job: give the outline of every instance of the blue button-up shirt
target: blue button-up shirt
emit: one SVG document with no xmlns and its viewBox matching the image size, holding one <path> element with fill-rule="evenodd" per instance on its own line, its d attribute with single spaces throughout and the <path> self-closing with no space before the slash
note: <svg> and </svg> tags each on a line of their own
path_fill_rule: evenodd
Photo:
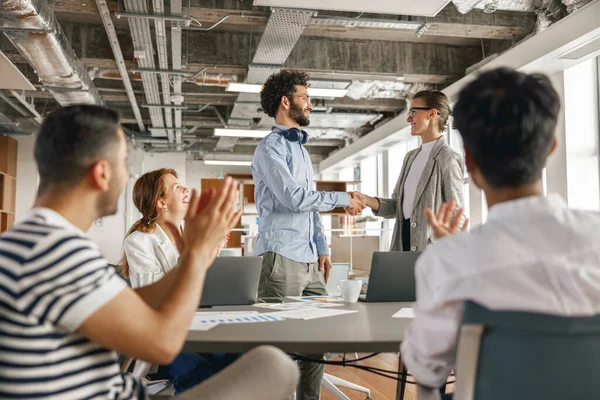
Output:
<svg viewBox="0 0 600 400">
<path fill-rule="evenodd" d="M 316 262 L 319 256 L 329 254 L 326 236 L 324 234 L 319 212 L 331 210 L 336 207 L 349 207 L 349 195 L 344 192 L 320 192 L 313 189 L 313 169 L 309 154 L 300 142 L 289 141 L 281 133 L 272 132 L 260 142 L 256 149 L 251 167 L 255 188 L 255 201 L 259 216 L 259 233 L 254 252 L 255 256 L 271 251 L 297 262 Z M 275 127 L 284 130 L 289 129 L 276 123 Z"/>
</svg>

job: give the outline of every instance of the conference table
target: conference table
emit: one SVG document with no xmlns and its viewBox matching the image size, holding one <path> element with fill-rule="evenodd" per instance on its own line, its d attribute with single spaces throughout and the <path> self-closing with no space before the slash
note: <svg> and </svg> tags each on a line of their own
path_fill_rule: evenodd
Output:
<svg viewBox="0 0 600 400">
<path fill-rule="evenodd" d="M 402 308 L 412 307 L 412 303 L 347 303 L 334 309 L 357 310 L 353 313 L 323 318 L 304 320 L 288 319 L 281 321 L 254 323 L 220 324 L 207 331 L 190 330 L 183 349 L 185 352 L 242 353 L 261 345 L 269 345 L 277 347 L 287 353 L 317 354 L 326 353 L 349 353 L 353 352 L 370 353 L 399 353 L 399 349 L 405 330 L 412 320 L 407 318 L 392 318 L 392 315 Z M 274 312 L 272 309 L 252 306 L 225 306 L 199 310 L 219 312 L 241 311 Z M 405 383 L 398 380 L 396 399 L 404 398 Z M 406 373 L 399 358 L 398 369 L 404 382 L 406 379 Z"/>
</svg>

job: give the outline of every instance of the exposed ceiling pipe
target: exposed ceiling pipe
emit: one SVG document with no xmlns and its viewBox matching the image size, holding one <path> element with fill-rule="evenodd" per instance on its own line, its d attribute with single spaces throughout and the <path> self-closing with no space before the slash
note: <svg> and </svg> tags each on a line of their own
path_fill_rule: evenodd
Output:
<svg viewBox="0 0 600 400">
<path fill-rule="evenodd" d="M 5 34 L 36 72 L 40 81 L 59 103 L 63 106 L 76 103 L 83 104 L 101 104 L 101 100 L 98 92 L 75 54 L 59 24 L 54 17 L 51 7 L 51 2 L 44 0 L 0 0 L 0 7 L 3 17 L 0 21 L 0 26 L 5 29 Z"/>
<path fill-rule="evenodd" d="M 138 64 L 139 68 L 155 70 L 154 53 L 154 49 L 150 32 L 149 20 L 140 18 L 128 18 L 128 23 L 130 28 L 134 49 L 134 57 Z M 161 104 L 160 92 L 158 86 L 158 80 L 156 74 L 150 73 L 142 73 L 142 83 L 147 104 Z M 128 12 L 144 14 L 148 14 L 148 8 L 145 0 L 124 0 L 125 7 Z M 154 128 L 165 128 L 164 115 L 162 109 L 154 107 L 149 109 L 150 119 Z M 160 129 L 151 131 L 153 135 L 162 136 L 168 136 L 167 130 Z"/>
<path fill-rule="evenodd" d="M 578 10 L 586 5 L 592 1 L 590 0 L 562 0 L 562 2 L 566 7 L 568 13 L 570 14 L 573 12 Z"/>
<path fill-rule="evenodd" d="M 19 128 L 20 124 L 16 123 L 6 116 L 0 112 L 0 135 L 32 135 L 34 132 L 26 132 Z"/>
<path fill-rule="evenodd" d="M 20 106 L 14 102 L 11 98 L 0 91 L 0 98 L 5 101 L 5 102 L 22 116 L 27 118 L 31 115 Z"/>
<path fill-rule="evenodd" d="M 168 70 L 168 54 L 165 19 L 154 19 L 155 30 L 155 34 L 159 66 L 159 70 Z M 161 73 L 160 78 L 162 90 L 163 102 L 164 105 L 171 105 L 170 84 L 171 76 L 167 73 Z M 166 127 L 170 128 L 173 127 L 173 109 L 169 108 L 164 108 L 165 121 Z M 164 15 L 164 4 L 163 0 L 153 0 L 154 14 L 160 15 Z M 167 134 L 170 143 L 175 141 L 175 132 L 172 130 L 167 130 Z"/>
<path fill-rule="evenodd" d="M 106 0 L 95 0 L 104 25 L 113 53 L 117 66 L 119 74 L 119 78 L 123 84 L 140 131 L 145 133 L 145 129 L 142 118 L 127 71 L 124 58 L 120 46 L 114 26 L 110 17 L 110 12 Z"/>
<path fill-rule="evenodd" d="M 177 71 L 181 70 L 182 64 L 182 24 L 179 22 L 171 22 L 171 41 L 172 63 L 172 68 Z M 181 75 L 175 75 L 173 78 L 173 94 L 172 101 L 175 105 L 179 105 L 183 104 L 184 98 L 182 94 L 182 79 Z M 170 7 L 171 11 L 171 15 L 182 16 L 182 0 L 171 0 Z M 182 127 L 182 109 L 175 109 L 175 128 L 180 128 Z M 182 138 L 181 128 L 179 130 L 175 131 L 175 141 L 177 144 L 181 144 Z"/>
<path fill-rule="evenodd" d="M 271 73 L 278 71 L 287 59 L 306 28 L 315 14 L 315 10 L 305 10 L 273 8 L 267 24 L 248 70 L 246 83 L 263 84 Z M 253 111 L 249 112 L 247 107 L 243 105 L 244 99 L 251 96 L 241 92 L 238 96 L 228 120 L 228 124 L 246 127 L 250 127 L 257 113 Z M 225 137 L 220 139 L 217 145 L 217 149 L 223 151 L 230 151 L 234 147 L 236 142 L 235 138 Z"/>
<path fill-rule="evenodd" d="M 541 31 L 555 22 L 561 19 L 567 14 L 579 8 L 591 0 L 559 0 L 452 0 L 459 12 L 465 14 L 476 8 L 483 9 L 484 12 L 491 13 L 499 10 L 529 12 L 535 12 L 538 17 L 535 30 L 536 33 Z M 566 11 L 564 5 L 566 5 Z"/>
<path fill-rule="evenodd" d="M 14 98 L 15 98 L 28 110 L 33 114 L 35 120 L 38 124 L 42 124 L 43 118 L 37 111 L 34 106 L 27 101 L 25 97 L 21 95 L 14 90 L 10 91 Z"/>
</svg>

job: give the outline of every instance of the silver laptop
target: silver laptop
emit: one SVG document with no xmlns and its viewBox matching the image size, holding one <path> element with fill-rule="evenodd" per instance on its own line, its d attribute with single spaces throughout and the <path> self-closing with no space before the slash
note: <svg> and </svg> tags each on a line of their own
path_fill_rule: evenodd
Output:
<svg viewBox="0 0 600 400">
<path fill-rule="evenodd" d="M 250 305 L 256 302 L 262 262 L 262 257 L 217 257 L 208 271 L 205 282 L 200 303 L 200 307 L 235 305 Z"/>
<path fill-rule="evenodd" d="M 371 302 L 413 302 L 416 300 L 415 279 L 414 270 L 417 259 L 422 252 L 402 252 L 374 252 L 373 255 L 371 268 L 366 295 L 360 296 L 358 301 Z"/>
</svg>

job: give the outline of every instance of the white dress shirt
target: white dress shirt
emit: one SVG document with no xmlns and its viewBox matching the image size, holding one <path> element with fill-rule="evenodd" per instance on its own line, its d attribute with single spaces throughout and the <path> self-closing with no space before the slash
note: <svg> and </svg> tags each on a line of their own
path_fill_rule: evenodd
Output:
<svg viewBox="0 0 600 400">
<path fill-rule="evenodd" d="M 405 183 L 404 188 L 402 207 L 404 216 L 408 216 L 412 215 L 412 210 L 418 184 L 426 164 L 433 148 L 438 141 L 432 141 L 421 145 L 421 148 L 410 167 Z"/>
<path fill-rule="evenodd" d="M 407 330 L 401 347 L 402 359 L 410 372 L 421 385 L 440 388 L 455 365 L 456 348 L 464 301 L 471 300 L 491 309 L 535 312 L 567 316 L 588 316 L 600 313 L 600 214 L 570 210 L 560 196 L 551 195 L 547 198 L 536 196 L 497 204 L 490 208 L 487 223 L 471 231 L 444 238 L 427 248 L 417 262 L 415 273 L 417 289 L 416 317 Z"/>
<path fill-rule="evenodd" d="M 168 272 L 177 266 L 179 258 L 179 253 L 177 249 L 160 226 L 156 223 L 156 228 L 154 232 L 150 233 L 145 233 L 138 231 L 132 233 L 125 239 L 123 247 L 129 267 L 130 279 L 132 287 L 135 288 L 146 286 L 156 282 L 163 278 Z"/>
</svg>

